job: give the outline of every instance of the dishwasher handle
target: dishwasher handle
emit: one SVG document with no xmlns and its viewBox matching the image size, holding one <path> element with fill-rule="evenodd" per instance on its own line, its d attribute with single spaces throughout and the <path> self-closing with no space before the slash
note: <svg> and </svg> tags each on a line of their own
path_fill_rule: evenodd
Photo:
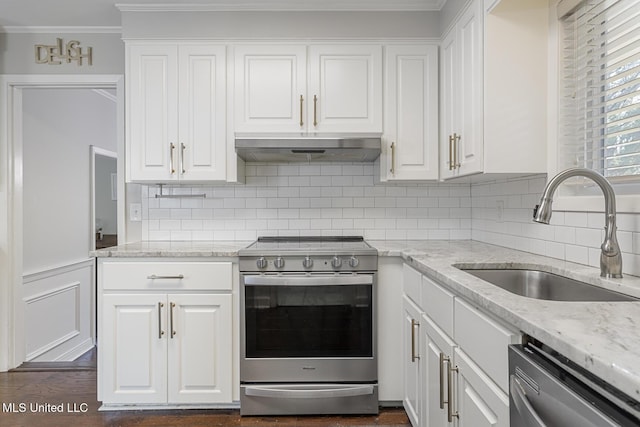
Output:
<svg viewBox="0 0 640 427">
<path fill-rule="evenodd" d="M 521 415 L 520 419 L 526 422 L 528 427 L 548 427 L 540 417 L 527 398 L 526 393 L 519 379 L 514 375 L 510 375 L 510 393 L 516 410 Z"/>
</svg>

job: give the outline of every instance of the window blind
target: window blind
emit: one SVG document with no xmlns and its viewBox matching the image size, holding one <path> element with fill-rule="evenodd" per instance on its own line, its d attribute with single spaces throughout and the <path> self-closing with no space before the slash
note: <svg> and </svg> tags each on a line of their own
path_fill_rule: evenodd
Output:
<svg viewBox="0 0 640 427">
<path fill-rule="evenodd" d="M 585 0 L 572 12 L 562 19 L 562 35 L 560 129 L 561 136 L 558 146 L 560 164 L 564 167 L 584 167 L 596 170 L 612 180 L 631 177 L 640 180 L 640 0 Z"/>
</svg>

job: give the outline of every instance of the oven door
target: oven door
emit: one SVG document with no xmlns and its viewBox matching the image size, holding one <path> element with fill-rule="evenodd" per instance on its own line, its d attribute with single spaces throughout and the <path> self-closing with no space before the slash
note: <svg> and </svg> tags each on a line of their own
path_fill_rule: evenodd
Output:
<svg viewBox="0 0 640 427">
<path fill-rule="evenodd" d="M 242 311 L 241 322 L 241 382 L 377 382 L 377 369 L 375 357 L 374 292 L 375 274 L 318 274 L 243 275 L 241 290 Z"/>
</svg>

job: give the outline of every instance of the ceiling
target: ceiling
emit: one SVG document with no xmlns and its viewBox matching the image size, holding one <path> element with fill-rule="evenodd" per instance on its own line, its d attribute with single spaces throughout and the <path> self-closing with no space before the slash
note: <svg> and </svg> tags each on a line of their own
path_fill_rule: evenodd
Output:
<svg viewBox="0 0 640 427">
<path fill-rule="evenodd" d="M 357 10 L 439 10 L 446 0 L 196 0 L 185 2 L 178 0 L 0 0 L 0 29 L 9 30 L 13 28 L 36 27 L 117 27 L 121 26 L 120 13 L 115 4 L 146 5 L 170 5 L 175 10 L 176 6 L 185 7 L 192 5 L 210 8 L 210 10 Z"/>
</svg>

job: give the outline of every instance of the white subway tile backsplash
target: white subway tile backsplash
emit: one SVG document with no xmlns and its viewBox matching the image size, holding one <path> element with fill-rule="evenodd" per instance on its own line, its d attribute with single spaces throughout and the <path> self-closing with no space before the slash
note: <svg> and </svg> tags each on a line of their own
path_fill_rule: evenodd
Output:
<svg viewBox="0 0 640 427">
<path fill-rule="evenodd" d="M 206 199 L 155 199 L 159 187 L 141 185 L 142 207 L 142 238 L 148 240 L 251 240 L 262 235 L 303 235 L 360 234 L 370 239 L 471 239 L 599 267 L 600 247 L 603 236 L 604 216 L 602 212 L 572 212 L 554 211 L 551 225 L 534 224 L 531 220 L 533 206 L 538 203 L 546 182 L 544 175 L 471 184 L 432 183 L 426 184 L 375 183 L 373 164 L 267 164 L 245 164 L 246 184 L 238 186 L 174 185 L 164 187 L 163 194 L 207 194 Z M 623 253 L 625 274 L 640 274 L 640 214 L 618 213 L 618 238 Z M 502 201 L 502 216 L 496 207 Z"/>
<path fill-rule="evenodd" d="M 471 185 L 471 237 L 476 240 L 597 267 L 600 263 L 600 246 L 604 237 L 604 214 L 600 212 L 568 212 L 554 210 L 551 220 L 551 225 L 534 224 L 531 219 L 533 206 L 538 204 L 546 183 L 546 176 L 540 175 L 522 178 L 480 183 Z M 640 273 L 640 268 L 635 263 L 640 253 L 640 215 L 636 214 L 623 213 L 617 215 L 618 225 L 618 238 L 623 256 L 623 273 L 636 275 Z M 498 200 L 505 200 L 502 222 L 497 216 L 495 207 Z M 463 204 L 466 199 L 459 199 Z M 461 229 L 466 229 L 461 222 Z"/>
</svg>

